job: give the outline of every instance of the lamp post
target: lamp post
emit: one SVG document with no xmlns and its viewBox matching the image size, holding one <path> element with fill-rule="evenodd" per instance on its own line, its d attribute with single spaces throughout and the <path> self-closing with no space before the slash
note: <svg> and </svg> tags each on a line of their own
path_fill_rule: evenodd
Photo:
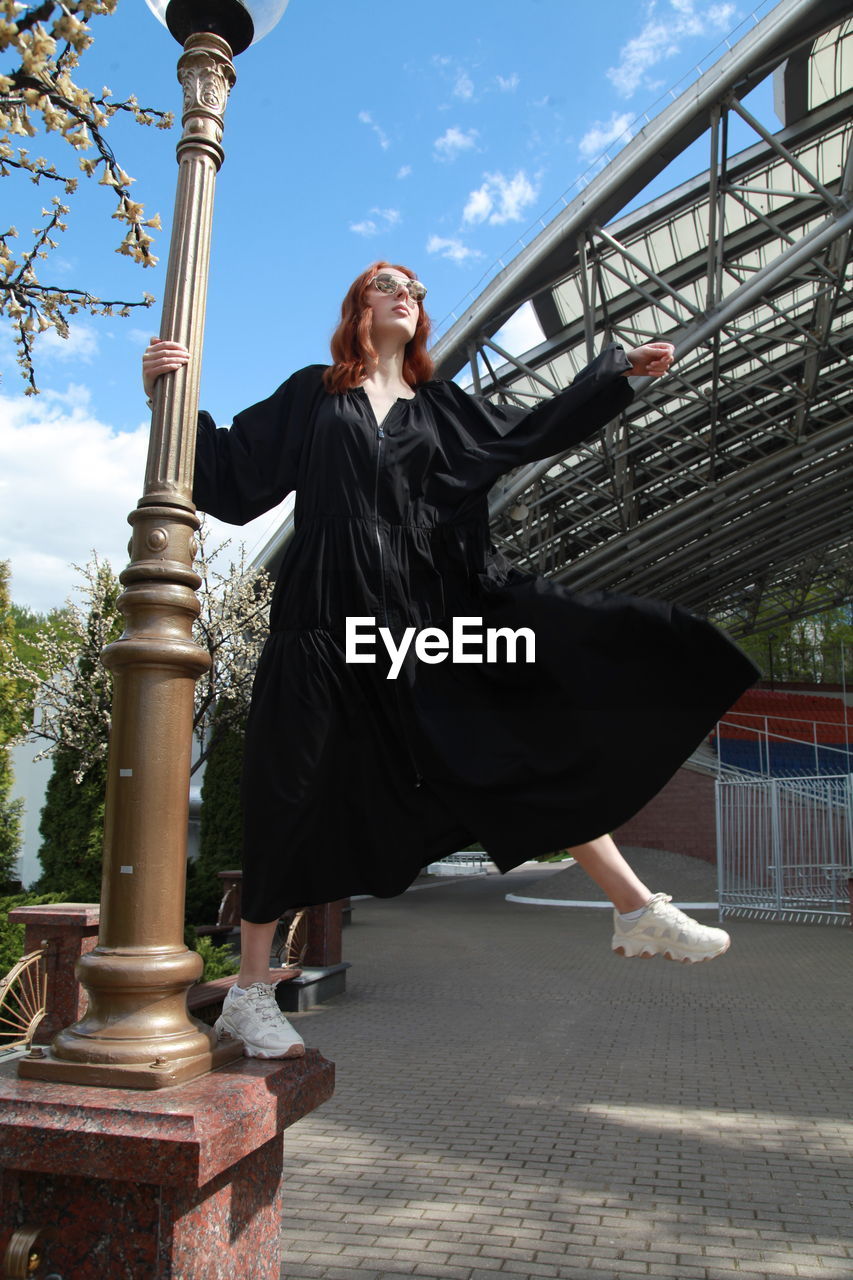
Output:
<svg viewBox="0 0 853 1280">
<path fill-rule="evenodd" d="M 183 943 L 186 854 L 194 685 L 210 661 L 191 638 L 200 581 L 193 569 L 198 521 L 191 495 L 215 177 L 225 155 L 221 146 L 224 109 L 236 77 L 231 58 L 272 29 L 285 10 L 288 0 L 147 0 L 150 7 L 185 49 L 177 65 L 184 96 L 183 131 L 177 146 L 179 173 L 160 336 L 183 343 L 190 352 L 189 365 L 157 382 L 143 496 L 128 518 L 133 530 L 120 607 L 127 621 L 123 636 L 104 651 L 103 660 L 115 676 L 105 818 L 104 861 L 98 946 L 78 961 L 77 974 L 89 997 L 89 1008 L 81 1020 L 57 1034 L 44 1057 L 31 1056 L 21 1061 L 18 1074 L 27 1078 L 153 1089 L 184 1082 L 243 1055 L 239 1042 L 216 1045 L 212 1031 L 187 1015 L 186 992 L 202 971 L 201 958 Z"/>
</svg>

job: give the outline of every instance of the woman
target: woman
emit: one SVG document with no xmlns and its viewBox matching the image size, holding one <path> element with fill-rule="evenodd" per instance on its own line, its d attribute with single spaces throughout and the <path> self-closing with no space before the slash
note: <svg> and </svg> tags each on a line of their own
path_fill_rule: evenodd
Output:
<svg viewBox="0 0 853 1280">
<path fill-rule="evenodd" d="M 295 529 L 275 587 L 269 637 L 256 674 L 244 762 L 244 879 L 241 970 L 216 1031 L 242 1039 L 248 1056 L 283 1057 L 302 1054 L 303 1043 L 278 1010 L 268 968 L 272 935 L 282 910 L 362 893 L 388 897 L 403 891 L 426 863 L 479 839 L 502 871 L 566 845 L 615 905 L 612 949 L 625 956 L 663 955 L 688 962 L 709 959 L 728 949 L 728 934 L 693 921 L 640 881 L 608 835 L 654 795 L 757 674 L 752 664 L 714 628 L 674 606 L 599 593 L 583 596 L 513 569 L 489 544 L 487 493 L 499 476 L 515 466 L 555 454 L 597 431 L 633 399 L 626 375 L 663 376 L 675 357 L 670 343 L 652 343 L 628 352 L 610 345 L 560 394 L 530 411 L 491 403 L 432 377 L 423 287 L 408 268 L 379 261 L 359 276 L 348 291 L 332 344 L 333 365 L 304 368 L 224 430 L 200 414 L 194 497 L 198 507 L 228 522 L 244 524 L 296 490 Z M 145 391 L 188 359 L 178 344 L 153 340 L 142 362 Z M 466 643 L 454 653 L 440 639 L 461 626 Z M 493 633 L 491 649 L 476 641 Z"/>
</svg>

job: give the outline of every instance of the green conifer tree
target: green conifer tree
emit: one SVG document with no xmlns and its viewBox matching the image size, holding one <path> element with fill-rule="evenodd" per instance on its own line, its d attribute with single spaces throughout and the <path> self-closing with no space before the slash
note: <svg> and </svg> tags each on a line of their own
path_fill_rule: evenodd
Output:
<svg viewBox="0 0 853 1280">
<path fill-rule="evenodd" d="M 41 893 L 60 893 L 65 901 L 96 902 L 100 899 L 106 769 L 106 761 L 96 761 L 79 780 L 77 774 L 78 760 L 74 752 L 59 747 L 54 756 L 54 766 L 47 786 L 40 824 L 42 842 L 39 855 L 43 873 L 33 889 Z"/>
<path fill-rule="evenodd" d="M 53 771 L 47 788 L 40 826 L 42 841 L 39 855 L 43 873 L 35 887 L 39 892 L 57 892 L 69 900 L 98 901 L 100 892 L 108 738 L 111 713 L 111 679 L 99 660 L 103 647 L 119 635 L 123 621 L 116 605 L 121 587 L 109 565 L 95 561 L 85 569 L 88 611 L 73 609 L 73 638 L 68 641 L 67 661 L 59 670 L 54 662 L 53 683 L 45 682 L 41 687 L 39 708 L 42 714 L 41 731 L 52 739 Z"/>
<path fill-rule="evenodd" d="M 14 648 L 14 626 L 9 590 L 10 572 L 8 562 L 0 562 L 0 891 L 9 887 L 15 879 L 21 844 L 21 826 L 22 802 L 11 798 L 13 775 L 9 741 L 20 728 L 23 697 L 21 687 L 9 670 Z"/>
<path fill-rule="evenodd" d="M 220 708 L 215 716 L 202 788 L 202 803 L 198 859 L 189 868 L 187 892 L 187 918 L 193 925 L 214 923 L 222 894 L 222 885 L 217 872 L 240 867 L 242 858 L 242 813 L 239 798 L 244 742 L 244 728 L 236 723 L 234 708 Z"/>
</svg>

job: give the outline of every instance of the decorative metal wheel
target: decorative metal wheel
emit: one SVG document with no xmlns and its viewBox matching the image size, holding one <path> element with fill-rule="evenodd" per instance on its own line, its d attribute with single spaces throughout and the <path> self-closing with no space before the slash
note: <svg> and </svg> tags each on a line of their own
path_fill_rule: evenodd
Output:
<svg viewBox="0 0 853 1280">
<path fill-rule="evenodd" d="M 305 908 L 286 912 L 281 918 L 273 938 L 272 952 L 280 968 L 299 968 L 304 960 L 308 945 L 308 912 Z"/>
<path fill-rule="evenodd" d="M 46 1011 L 47 974 L 44 962 L 45 950 L 38 950 L 22 957 L 0 981 L 0 1049 L 10 1049 L 28 1046 Z"/>
</svg>

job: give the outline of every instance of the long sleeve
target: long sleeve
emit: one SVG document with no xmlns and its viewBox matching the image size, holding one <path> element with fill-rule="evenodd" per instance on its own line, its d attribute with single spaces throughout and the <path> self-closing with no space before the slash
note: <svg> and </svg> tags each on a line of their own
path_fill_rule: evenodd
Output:
<svg viewBox="0 0 853 1280">
<path fill-rule="evenodd" d="M 501 474 L 517 466 L 564 452 L 574 444 L 591 436 L 633 400 L 633 390 L 623 374 L 631 366 L 621 346 L 610 345 L 579 374 L 568 388 L 530 410 L 510 405 L 497 405 L 480 396 L 472 396 L 458 390 L 457 403 L 464 397 L 466 408 L 462 421 L 461 441 L 468 461 L 476 463 L 479 487 L 489 488 Z"/>
<path fill-rule="evenodd" d="M 198 508 L 228 523 L 242 525 L 275 506 L 296 487 L 305 433 L 312 418 L 317 395 L 323 394 L 321 379 L 322 366 L 311 366 L 294 374 L 269 397 L 236 415 L 230 428 L 218 428 L 207 412 L 199 413 L 193 498 Z"/>
</svg>

